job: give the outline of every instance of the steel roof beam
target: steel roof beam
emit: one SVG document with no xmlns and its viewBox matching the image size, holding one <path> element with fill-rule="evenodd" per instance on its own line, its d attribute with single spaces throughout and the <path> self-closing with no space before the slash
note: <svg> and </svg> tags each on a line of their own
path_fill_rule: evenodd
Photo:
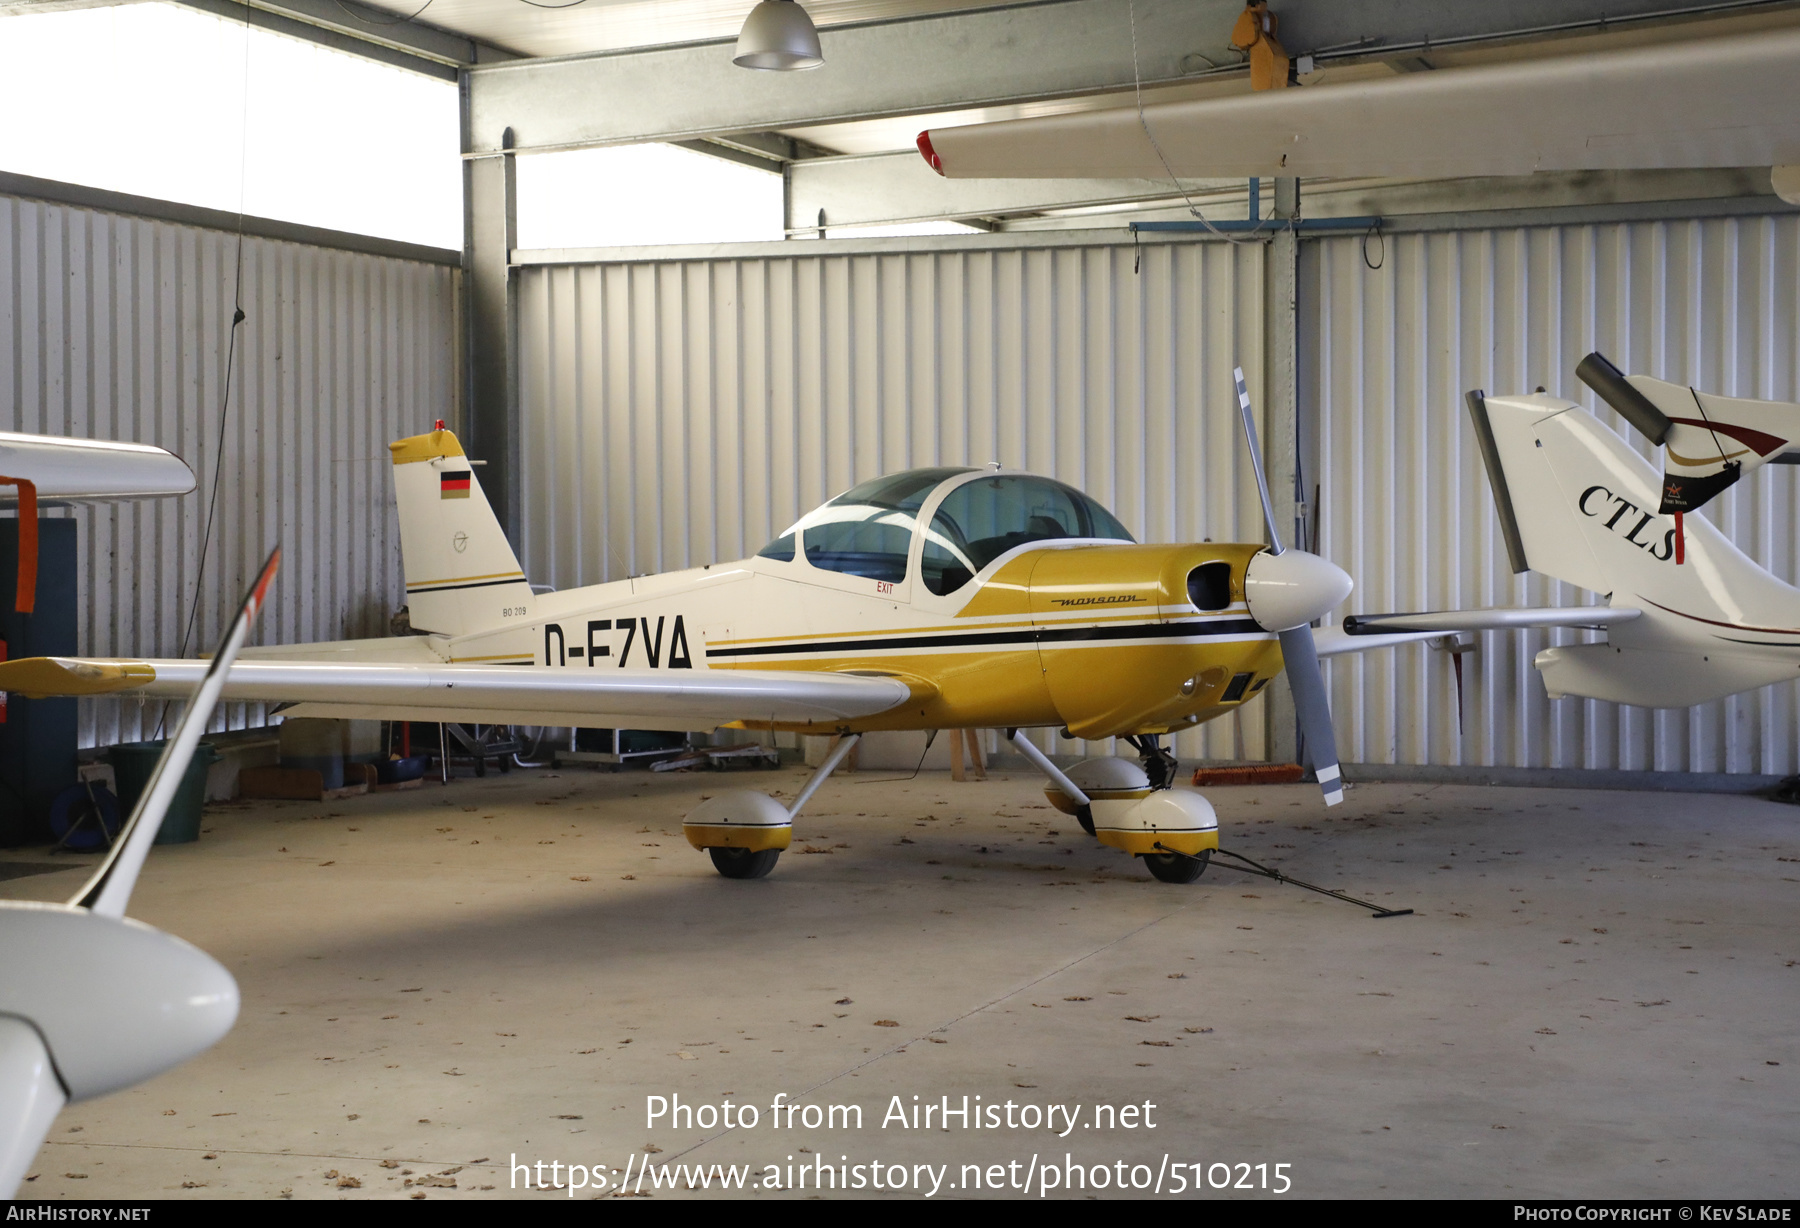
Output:
<svg viewBox="0 0 1800 1228">
<path fill-rule="evenodd" d="M 520 152 L 697 138 L 1110 92 L 1240 70 L 1226 44 L 1242 0 L 1136 0 L 1136 70 L 1126 6 L 1115 0 L 1039 0 L 1031 3 L 825 27 L 821 35 L 827 63 L 816 70 L 796 73 L 749 72 L 731 67 L 729 40 L 477 66 L 470 73 L 472 154 L 497 152 L 502 129 L 513 128 Z M 1315 51 L 1325 60 L 1386 58 L 1436 47 L 1539 37 L 1644 21 L 1792 6 L 1788 0 L 1495 0 L 1479 5 L 1449 5 L 1437 0 L 1284 0 L 1281 36 L 1291 54 Z M 334 3 L 330 0 L 281 0 L 285 3 Z"/>
<path fill-rule="evenodd" d="M 407 21 L 382 9 L 345 0 L 259 0 L 251 5 L 238 0 L 174 0 L 175 3 L 263 28 L 381 62 L 453 80 L 456 69 L 474 63 L 486 63 L 513 58 L 511 52 L 433 26 Z M 0 3 L 0 11 L 10 11 Z"/>
</svg>

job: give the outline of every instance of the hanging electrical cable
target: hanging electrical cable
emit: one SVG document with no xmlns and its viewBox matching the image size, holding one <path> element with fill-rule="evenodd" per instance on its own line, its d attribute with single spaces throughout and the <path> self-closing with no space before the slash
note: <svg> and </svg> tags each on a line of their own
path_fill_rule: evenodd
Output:
<svg viewBox="0 0 1800 1228">
<path fill-rule="evenodd" d="M 400 16 L 393 20 L 385 21 L 370 19 L 359 14 L 342 0 L 334 0 L 338 7 L 354 19 L 368 25 L 386 27 L 409 23 L 421 15 L 435 0 L 428 0 L 410 15 Z"/>
<path fill-rule="evenodd" d="M 1184 200 L 1191 215 L 1198 220 L 1207 231 L 1216 237 L 1235 244 L 1260 242 L 1259 231 L 1240 237 L 1218 229 L 1206 218 L 1174 173 L 1172 167 L 1148 124 L 1142 97 L 1141 75 L 1135 14 L 1135 0 L 1130 0 L 1128 5 L 1133 65 L 1135 105 L 1142 129 L 1171 183 Z"/>
<path fill-rule="evenodd" d="M 244 242 L 251 37 L 249 11 L 247 7 L 244 25 L 243 85 L 240 113 L 240 177 L 232 295 L 233 311 L 230 323 L 211 486 L 195 578 L 195 590 L 176 656 L 184 659 L 193 635 L 205 589 L 204 578 L 219 494 L 235 364 L 236 337 L 239 327 L 247 317 L 242 305 L 243 246 Z M 165 701 L 159 716 L 155 737 L 162 737 L 169 705 Z"/>
</svg>

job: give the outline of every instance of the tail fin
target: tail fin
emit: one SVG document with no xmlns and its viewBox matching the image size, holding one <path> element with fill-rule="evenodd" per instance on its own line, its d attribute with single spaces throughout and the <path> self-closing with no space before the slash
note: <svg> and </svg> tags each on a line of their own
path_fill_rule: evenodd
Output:
<svg viewBox="0 0 1800 1228">
<path fill-rule="evenodd" d="M 415 628 L 453 637 L 499 626 L 504 620 L 528 613 L 534 603 L 529 585 L 454 432 L 442 429 L 390 443 L 410 619 Z"/>
<path fill-rule="evenodd" d="M 1663 622 L 1658 609 L 1684 620 L 1732 625 L 1791 626 L 1800 593 L 1748 558 L 1705 518 L 1659 514 L 1661 486 L 1657 472 L 1615 433 L 1578 405 L 1537 393 L 1529 396 L 1469 398 L 1487 456 L 1502 521 L 1513 525 L 1521 555 L 1513 563 L 1583 588 L 1612 595 L 1613 606 L 1642 606 L 1650 617 L 1631 625 L 1630 639 Z"/>
</svg>

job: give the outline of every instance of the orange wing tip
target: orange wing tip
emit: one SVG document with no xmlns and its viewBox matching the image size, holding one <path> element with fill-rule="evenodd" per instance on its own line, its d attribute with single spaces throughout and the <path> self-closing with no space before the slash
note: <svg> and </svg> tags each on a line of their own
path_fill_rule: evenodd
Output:
<svg viewBox="0 0 1800 1228">
<path fill-rule="evenodd" d="M 18 694 L 30 699 L 98 695 L 139 688 L 156 680 L 156 670 L 146 663 L 131 661 L 100 661 L 45 657 L 35 657 L 0 663 L 0 691 Z"/>
</svg>

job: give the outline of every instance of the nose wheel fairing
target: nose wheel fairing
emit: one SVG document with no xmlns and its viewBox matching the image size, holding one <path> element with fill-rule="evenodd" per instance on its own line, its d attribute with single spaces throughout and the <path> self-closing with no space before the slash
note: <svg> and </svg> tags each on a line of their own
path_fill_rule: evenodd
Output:
<svg viewBox="0 0 1800 1228">
<path fill-rule="evenodd" d="M 1045 798 L 1057 809 L 1080 820 L 1084 809 L 1091 822 L 1082 824 L 1100 843 L 1134 855 L 1166 855 L 1173 852 L 1196 857 L 1218 846 L 1217 819 L 1211 804 L 1197 793 L 1154 788 L 1144 767 L 1120 756 L 1087 760 L 1070 768 L 1064 776 L 1084 797 L 1078 800 L 1053 778 L 1045 787 Z"/>
</svg>

